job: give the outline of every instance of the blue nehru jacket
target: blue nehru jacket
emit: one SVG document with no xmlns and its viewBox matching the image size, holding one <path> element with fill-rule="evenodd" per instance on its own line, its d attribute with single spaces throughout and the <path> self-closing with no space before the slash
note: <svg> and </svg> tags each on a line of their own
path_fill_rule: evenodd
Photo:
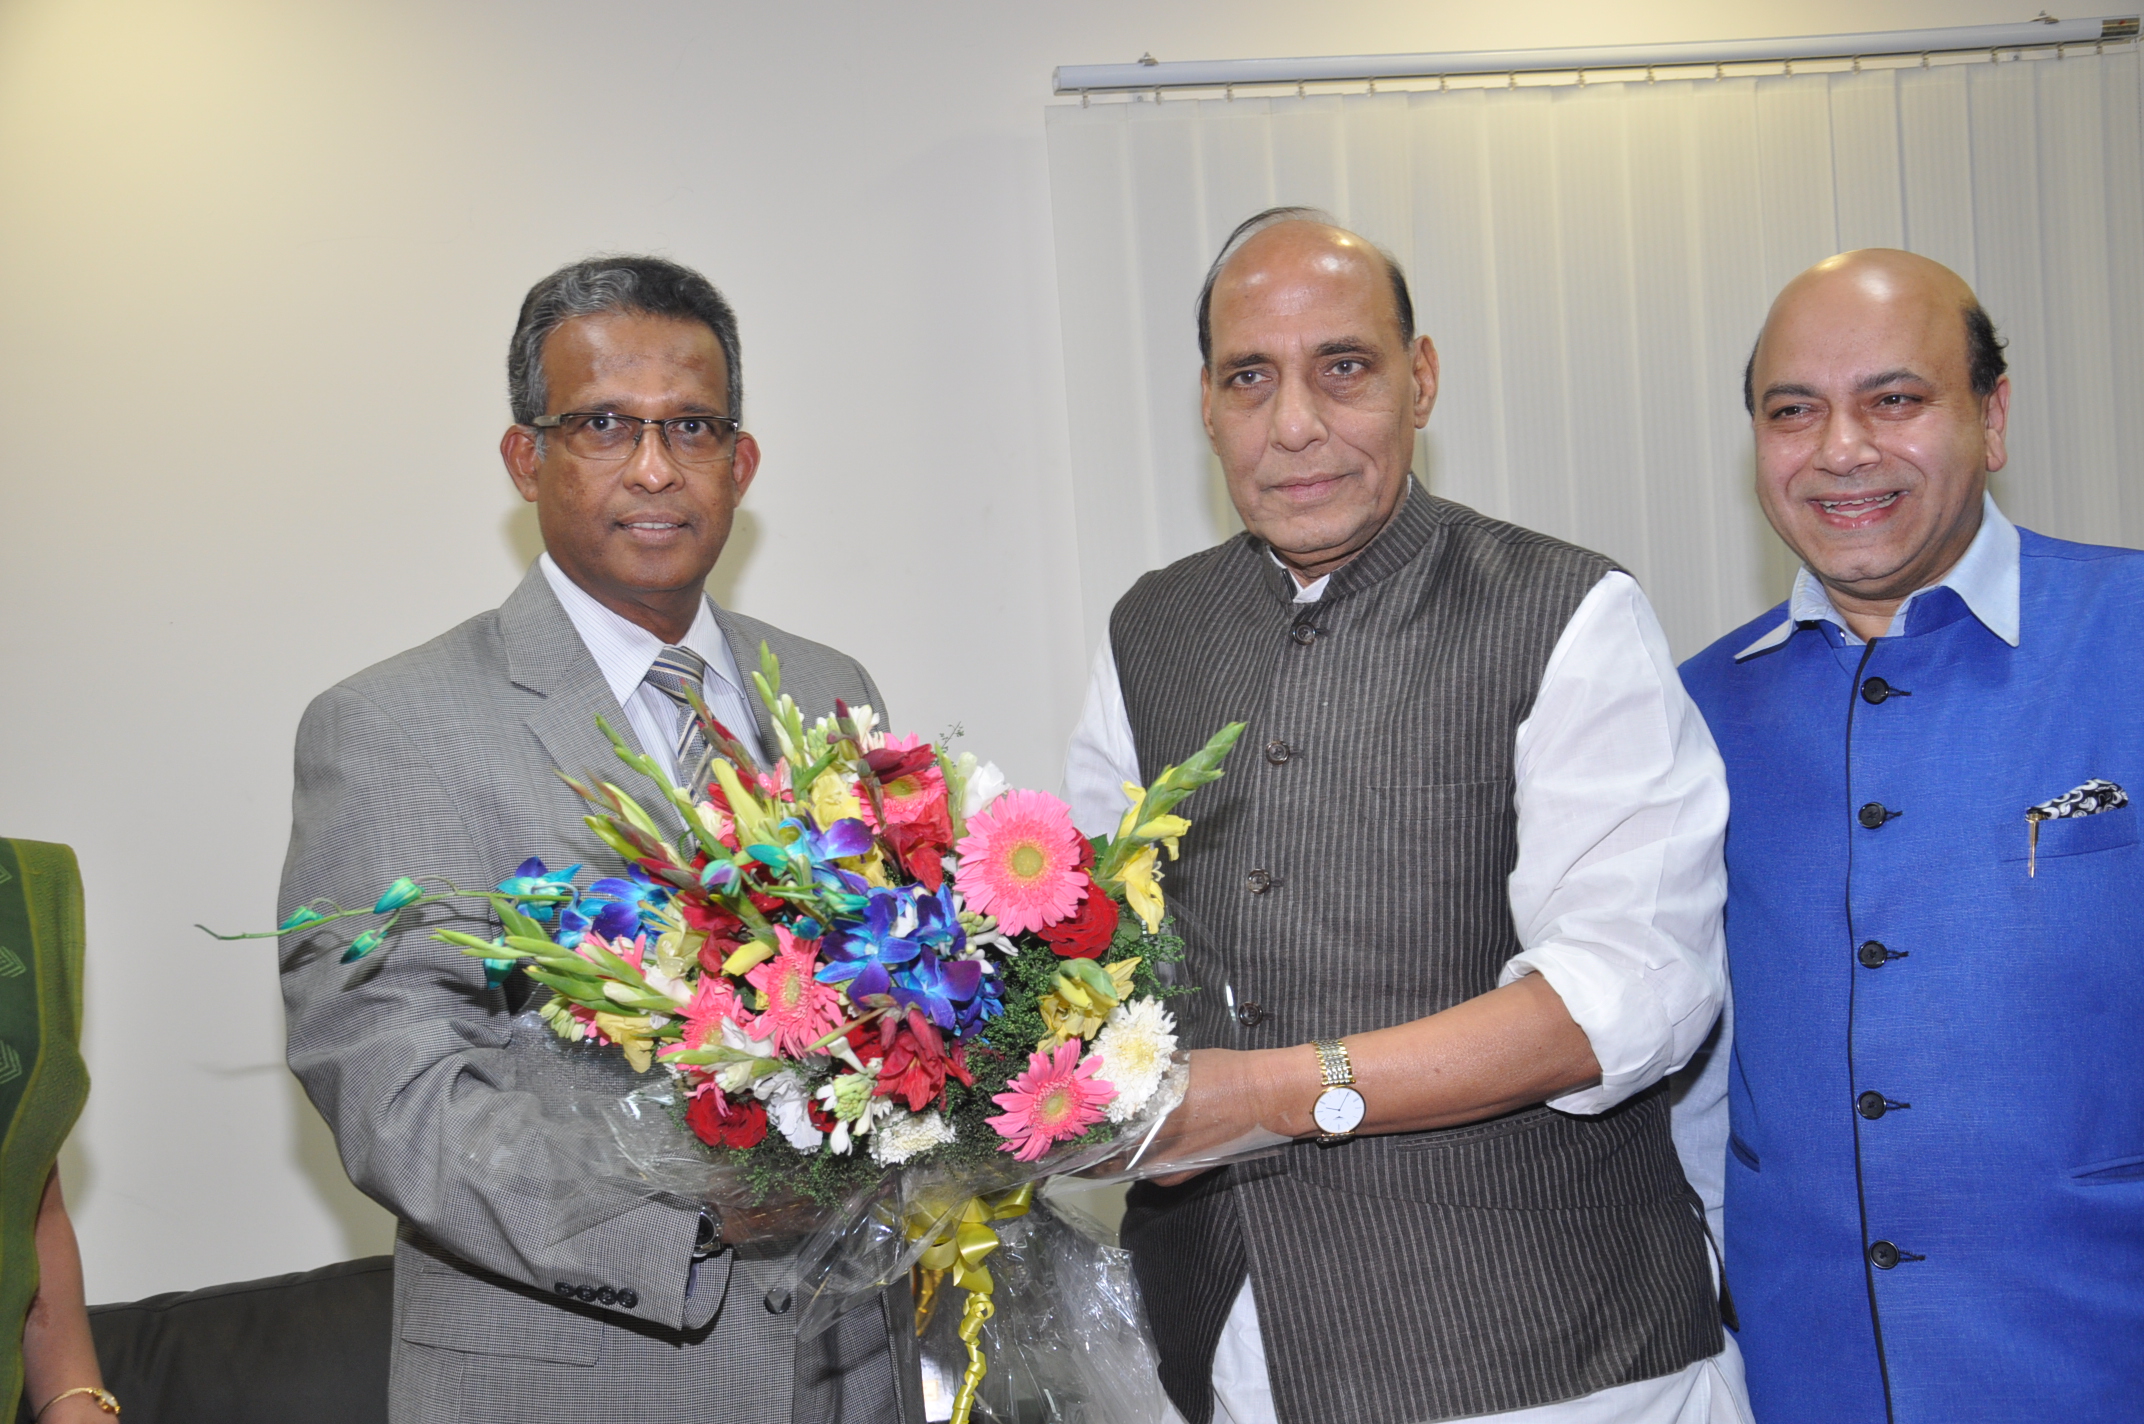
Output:
<svg viewBox="0 0 2144 1424">
<path fill-rule="evenodd" d="M 1791 601 L 1715 644 L 1682 668 L 1724 756 L 1732 796 L 1726 924 L 1735 1009 L 1726 1194 L 1726 1263 L 1754 1409 L 1761 1424 L 1943 1424 L 1979 1420 L 2144 1420 L 2144 853 L 2138 848 L 2140 804 L 2040 821 L 2035 859 L 2026 811 L 2098 777 L 2144 802 L 2144 552 L 2067 543 L 2016 529 L 1989 502 L 1981 533 L 1950 578 L 1913 596 L 1884 636 L 1864 645 L 1846 633 L 1806 572 Z"/>
</svg>

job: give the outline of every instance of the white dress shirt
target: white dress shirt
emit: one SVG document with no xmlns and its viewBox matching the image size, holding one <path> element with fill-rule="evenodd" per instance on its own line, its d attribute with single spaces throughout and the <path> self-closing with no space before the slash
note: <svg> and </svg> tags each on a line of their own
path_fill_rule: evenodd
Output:
<svg viewBox="0 0 2144 1424">
<path fill-rule="evenodd" d="M 1603 1072 L 1600 1083 L 1553 1099 L 1549 1106 L 1581 1115 L 1604 1111 L 1680 1068 L 1704 1045 L 1726 996 L 1722 909 L 1727 796 L 1723 766 L 1703 719 L 1684 691 L 1658 621 L 1634 579 L 1612 571 L 1587 593 L 1550 654 L 1531 714 L 1517 729 L 1514 752 L 1518 855 L 1508 893 L 1522 951 L 1505 964 L 1499 983 L 1541 973 L 1586 1035 Z M 1544 1407 L 1495 1415 L 1498 1424 L 1738 1424 L 1748 1416 L 1739 1355 L 1731 1338 L 1724 1353 L 1677 1373 Z M 1068 751 L 1065 789 L 1078 826 L 1088 834 L 1113 831 L 1126 806 L 1122 784 L 1143 781 L 1111 645 L 1097 652 L 1083 714 Z M 1249 1280 L 1232 1307 L 1215 1359 L 1216 1424 L 1271 1424 L 1275 1417 Z M 1677 1127 L 1678 1144 L 1725 1145 L 1725 1093 L 1691 1094 L 1706 1121 Z M 1721 1169 L 1695 1162 L 1690 1174 L 1716 1220 Z M 1299 604 L 1323 597 L 1324 579 L 1298 589 Z M 1710 1062 L 1723 1071 L 1726 1048 L 1715 1040 Z"/>
<path fill-rule="evenodd" d="M 627 717 L 639 746 L 676 778 L 675 751 L 681 713 L 676 702 L 644 680 L 666 645 L 660 638 L 608 608 L 576 584 L 545 551 L 538 560 L 542 572 Z M 679 644 L 702 657 L 707 664 L 702 693 L 711 711 L 755 757 L 764 760 L 756 723 L 735 658 L 715 617 L 712 600 L 704 596 L 693 624 Z"/>
</svg>

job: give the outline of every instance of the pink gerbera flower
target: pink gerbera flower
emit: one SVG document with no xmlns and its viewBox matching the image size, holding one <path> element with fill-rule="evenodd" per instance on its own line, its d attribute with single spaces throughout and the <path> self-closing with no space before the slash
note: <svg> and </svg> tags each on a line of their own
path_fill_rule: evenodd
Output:
<svg viewBox="0 0 2144 1424">
<path fill-rule="evenodd" d="M 987 1121 L 1006 1140 L 999 1150 L 1013 1152 L 1018 1160 L 1031 1162 L 1040 1158 L 1054 1143 L 1077 1138 L 1100 1119 L 1117 1092 L 1112 1084 L 1094 1077 L 1102 1065 L 1099 1057 L 1091 1054 L 1081 1061 L 1079 1040 L 1061 1043 L 1053 1053 L 1038 1051 L 1031 1055 L 1028 1069 L 1008 1082 L 1008 1091 L 994 1096 L 993 1100 L 1007 1111 Z"/>
<path fill-rule="evenodd" d="M 764 1041 L 771 1036 L 781 1057 L 800 1058 L 813 1044 L 839 1027 L 843 1021 L 838 991 L 814 978 L 818 963 L 819 941 L 796 938 L 786 927 L 775 926 L 780 947 L 775 957 L 750 970 L 745 978 L 763 994 L 767 1004 L 750 1030 L 753 1037 Z"/>
<path fill-rule="evenodd" d="M 1017 790 L 1007 792 L 969 822 L 969 835 L 958 844 L 959 864 L 954 878 L 969 910 L 994 916 L 1005 934 L 1033 931 L 1067 918 L 1076 911 L 1089 879 L 1080 865 L 1082 840 L 1064 803 L 1041 792 Z"/>
<path fill-rule="evenodd" d="M 699 977 L 693 998 L 678 1013 L 686 1025 L 681 1049 L 696 1050 L 712 1042 L 720 1043 L 722 1024 L 726 1021 L 749 1021 L 749 1016 L 741 1012 L 737 995 L 729 980 L 718 974 L 705 973 Z"/>
</svg>

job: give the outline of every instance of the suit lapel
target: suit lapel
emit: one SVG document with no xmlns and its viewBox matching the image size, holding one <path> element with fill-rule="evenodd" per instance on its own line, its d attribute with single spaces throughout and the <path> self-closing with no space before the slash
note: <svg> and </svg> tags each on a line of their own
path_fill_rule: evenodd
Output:
<svg viewBox="0 0 2144 1424">
<path fill-rule="evenodd" d="M 599 715 L 636 750 L 643 751 L 634 729 L 540 569 L 534 565 L 500 610 L 499 625 L 507 653 L 509 680 L 537 698 L 523 720 L 558 770 L 585 781 L 590 777 L 612 781 L 635 796 L 659 820 L 681 824 L 654 783 L 620 764 L 596 720 Z"/>
</svg>

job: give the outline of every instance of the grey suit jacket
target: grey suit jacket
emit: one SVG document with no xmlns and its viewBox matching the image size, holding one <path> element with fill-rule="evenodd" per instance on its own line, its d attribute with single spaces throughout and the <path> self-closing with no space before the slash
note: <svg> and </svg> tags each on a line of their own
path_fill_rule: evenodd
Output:
<svg viewBox="0 0 2144 1424">
<path fill-rule="evenodd" d="M 890 1311 L 860 1309 L 801 1350 L 780 1291 L 786 1259 L 769 1249 L 730 1250 L 694 1267 L 695 1204 L 589 1180 L 587 1131 L 530 1083 L 550 1046 L 514 1023 L 525 980 L 487 989 L 482 964 L 431 938 L 434 928 L 497 933 L 481 900 L 406 916 L 390 944 L 352 966 L 339 963 L 344 935 L 286 935 L 281 954 L 290 1065 L 332 1129 L 351 1181 L 399 1217 L 390 1418 L 401 1424 L 577 1417 L 733 1424 L 921 1419 L 912 1387 L 899 1387 L 889 1357 Z M 293 825 L 278 914 L 324 898 L 348 907 L 369 903 L 399 874 L 487 889 L 532 854 L 552 866 L 613 867 L 617 859 L 582 824 L 586 809 L 556 774 L 597 772 L 660 807 L 653 790 L 617 761 L 595 723 L 598 713 L 630 740 L 632 728 L 542 574 L 534 567 L 503 606 L 341 682 L 311 703 L 297 735 Z M 883 709 L 871 678 L 854 659 L 748 618 L 717 610 L 740 667 L 754 669 L 763 638 L 781 660 L 783 683 L 810 720 L 838 697 Z M 625 1090 L 636 1080 L 630 1069 L 579 1055 L 574 1071 Z M 595 1304 L 565 1298 L 585 1286 L 601 1292 Z"/>
</svg>

